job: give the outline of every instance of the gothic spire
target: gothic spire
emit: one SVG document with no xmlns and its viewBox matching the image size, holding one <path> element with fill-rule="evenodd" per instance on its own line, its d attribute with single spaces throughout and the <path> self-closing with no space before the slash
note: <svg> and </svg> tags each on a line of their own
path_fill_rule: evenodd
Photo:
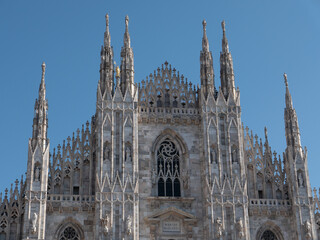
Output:
<svg viewBox="0 0 320 240">
<path fill-rule="evenodd" d="M 289 89 L 288 85 L 287 74 L 283 73 L 285 74 L 283 75 L 286 88 L 285 100 L 286 104 L 284 115 L 285 121 L 285 130 L 287 145 L 288 147 L 292 147 L 295 151 L 297 148 L 300 152 L 302 150 L 301 146 L 300 133 L 299 129 L 298 120 L 295 109 L 293 107 L 292 98 Z M 295 156 L 295 152 L 294 150 L 294 154 Z"/>
<path fill-rule="evenodd" d="M 120 82 L 122 94 L 124 95 L 127 90 L 131 93 L 131 96 L 133 94 L 134 82 L 134 58 L 133 51 L 131 47 L 130 40 L 129 29 L 128 31 L 129 18 L 127 15 L 125 18 L 125 24 L 124 43 L 123 47 L 121 49 L 121 67 L 120 65 L 121 73 L 121 84 Z"/>
<path fill-rule="evenodd" d="M 234 70 L 233 72 L 233 62 L 231 54 L 229 51 L 228 41 L 226 35 L 225 22 L 224 20 L 221 24 L 223 32 L 222 47 L 222 51 L 220 54 L 220 61 L 221 87 L 225 97 L 227 98 L 230 94 L 235 95 Z"/>
<path fill-rule="evenodd" d="M 39 99 L 36 99 L 35 106 L 35 112 L 33 122 L 33 126 L 32 143 L 34 148 L 36 144 L 39 140 L 40 142 L 41 140 L 42 148 L 44 151 L 47 143 L 47 128 L 48 126 L 47 121 L 48 123 L 47 114 L 48 106 L 47 101 L 45 98 L 46 94 L 45 79 L 45 72 L 46 66 L 44 62 L 43 62 L 41 68 L 42 66 L 42 73 L 41 82 L 39 88 Z"/>
<path fill-rule="evenodd" d="M 289 90 L 287 78 L 287 74 L 285 72 L 283 75 L 285 83 L 286 89 L 285 101 L 286 103 L 286 108 L 291 109 L 293 108 L 292 98 Z"/>
<path fill-rule="evenodd" d="M 212 52 L 209 51 L 209 43 L 206 32 L 206 22 L 204 19 L 202 23 L 203 27 L 203 28 L 202 49 L 200 55 L 200 68 L 201 88 L 202 90 L 205 98 L 207 97 L 210 91 L 215 89 L 214 84 L 214 74 L 213 63 Z"/>
<path fill-rule="evenodd" d="M 101 54 L 100 75 L 100 80 L 99 82 L 101 93 L 102 96 L 107 88 L 108 88 L 111 93 L 113 92 L 114 80 L 114 76 L 113 55 L 113 48 L 111 45 L 111 38 L 109 30 L 109 16 L 107 13 L 105 17 L 106 19 L 106 29 L 104 35 L 104 46 L 101 47 Z"/>
</svg>

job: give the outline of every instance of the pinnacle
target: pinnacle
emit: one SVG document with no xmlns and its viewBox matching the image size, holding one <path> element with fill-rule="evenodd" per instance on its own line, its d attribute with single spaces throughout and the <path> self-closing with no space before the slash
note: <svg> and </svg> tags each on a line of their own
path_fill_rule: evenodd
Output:
<svg viewBox="0 0 320 240">
<path fill-rule="evenodd" d="M 223 20 L 221 24 L 223 32 L 222 48 L 222 50 L 224 53 L 228 53 L 229 51 L 228 41 L 226 35 L 225 21 Z"/>
<path fill-rule="evenodd" d="M 202 50 L 206 52 L 209 51 L 209 45 L 207 36 L 206 31 L 206 24 L 207 26 L 206 20 L 203 20 L 202 24 L 203 26 L 203 33 L 202 46 Z"/>
<path fill-rule="evenodd" d="M 110 47 L 111 39 L 110 40 L 109 25 L 109 16 L 107 13 L 105 17 L 106 19 L 106 30 L 104 36 L 104 43 L 105 47 Z"/>
<path fill-rule="evenodd" d="M 124 46 L 130 48 L 130 37 L 128 28 L 129 20 L 128 14 L 125 18 L 125 27 L 124 42 Z"/>
</svg>

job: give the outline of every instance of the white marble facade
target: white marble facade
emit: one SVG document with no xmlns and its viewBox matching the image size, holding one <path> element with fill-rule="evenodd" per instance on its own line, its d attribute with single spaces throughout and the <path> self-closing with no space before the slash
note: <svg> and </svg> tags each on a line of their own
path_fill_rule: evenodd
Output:
<svg viewBox="0 0 320 240">
<path fill-rule="evenodd" d="M 99 240 L 163 240 L 210 239 L 229 240 L 233 239 L 259 240 L 318 239 L 320 219 L 318 211 L 319 202 L 316 192 L 312 195 L 307 166 L 307 150 L 302 148 L 297 116 L 293 105 L 285 74 L 285 127 L 287 146 L 282 156 L 271 150 L 266 129 L 264 141 L 243 126 L 241 119 L 240 92 L 235 86 L 232 57 L 229 49 L 224 22 L 222 22 L 223 35 L 220 62 L 221 87 L 216 88 L 212 57 L 206 33 L 206 22 L 203 21 L 202 49 L 200 53 L 200 87 L 196 86 L 166 62 L 138 84 L 134 80 L 134 57 L 128 28 L 129 18 L 125 18 L 124 44 L 121 50 L 121 67 L 114 66 L 109 29 L 109 18 L 107 14 L 103 46 L 101 52 L 100 78 L 97 90 L 96 114 L 84 126 L 51 151 L 47 131 L 47 104 L 45 82 L 45 64 L 42 65 L 42 75 L 33 123 L 33 134 L 29 141 L 29 153 L 26 180 L 16 181 L 15 186 L 5 193 L 0 210 L 0 240 L 26 239 L 49 240 Z"/>
</svg>

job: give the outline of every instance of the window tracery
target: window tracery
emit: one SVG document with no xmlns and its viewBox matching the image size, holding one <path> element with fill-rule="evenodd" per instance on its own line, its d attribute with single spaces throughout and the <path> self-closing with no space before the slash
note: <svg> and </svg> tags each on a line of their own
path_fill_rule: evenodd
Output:
<svg viewBox="0 0 320 240">
<path fill-rule="evenodd" d="M 260 240 L 278 240 L 278 239 L 275 234 L 271 231 L 270 230 L 266 230 L 262 235 Z"/>
<path fill-rule="evenodd" d="M 177 197 L 181 196 L 181 192 L 180 169 L 180 155 L 179 151 L 171 140 L 167 138 L 160 145 L 158 149 L 156 154 L 157 160 L 157 164 L 158 186 L 158 196 L 173 196 Z"/>
<path fill-rule="evenodd" d="M 80 240 L 80 237 L 78 233 L 73 227 L 69 226 L 65 228 L 62 232 L 59 237 L 59 240 Z"/>
</svg>

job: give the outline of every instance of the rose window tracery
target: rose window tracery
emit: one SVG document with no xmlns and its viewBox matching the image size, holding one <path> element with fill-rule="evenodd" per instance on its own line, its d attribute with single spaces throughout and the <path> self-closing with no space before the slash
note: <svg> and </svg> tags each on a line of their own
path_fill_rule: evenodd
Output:
<svg viewBox="0 0 320 240">
<path fill-rule="evenodd" d="M 180 181 L 180 155 L 178 150 L 175 145 L 170 139 L 165 139 L 160 145 L 157 151 L 157 164 L 158 186 L 158 196 L 173 196 L 177 197 L 181 196 Z"/>
<path fill-rule="evenodd" d="M 79 234 L 77 232 L 73 227 L 69 226 L 70 227 L 65 228 L 63 231 L 60 235 L 59 240 L 80 240 Z"/>
</svg>

